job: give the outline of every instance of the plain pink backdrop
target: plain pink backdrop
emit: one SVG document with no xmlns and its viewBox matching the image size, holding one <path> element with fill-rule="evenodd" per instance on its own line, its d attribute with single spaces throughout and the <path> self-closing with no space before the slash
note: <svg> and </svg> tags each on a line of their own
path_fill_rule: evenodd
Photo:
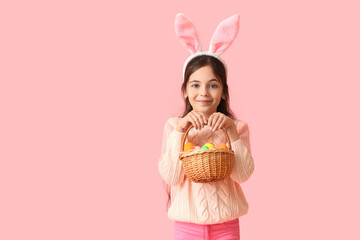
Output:
<svg viewBox="0 0 360 240">
<path fill-rule="evenodd" d="M 234 43 L 222 56 L 228 64 L 231 106 L 238 117 L 249 124 L 255 171 L 251 178 L 242 185 L 250 206 L 248 214 L 240 218 L 241 239 L 360 239 L 358 227 L 360 210 L 359 178 L 360 162 L 359 144 L 360 20 L 358 1 L 264 1 L 222 1 L 220 6 L 211 1 L 56 1 L 1 1 L 0 9 L 0 239 L 8 240 L 15 239 L 57 240 L 64 239 L 173 239 L 173 222 L 168 219 L 165 211 L 166 197 L 157 168 L 161 145 L 163 126 L 169 117 L 179 115 L 183 107 L 180 91 L 182 66 L 189 53 L 176 38 L 174 30 L 175 13 L 183 12 L 193 20 L 197 27 L 205 50 L 218 23 L 232 14 L 240 13 L 240 32 Z"/>
</svg>

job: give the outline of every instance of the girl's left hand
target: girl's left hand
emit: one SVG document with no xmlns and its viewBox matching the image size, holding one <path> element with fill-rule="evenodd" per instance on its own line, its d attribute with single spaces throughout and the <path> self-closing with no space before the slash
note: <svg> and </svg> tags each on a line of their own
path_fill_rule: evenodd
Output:
<svg viewBox="0 0 360 240">
<path fill-rule="evenodd" d="M 215 112 L 209 117 L 207 125 L 211 127 L 212 131 L 216 131 L 223 128 L 227 128 L 236 127 L 234 122 L 231 118 L 220 112 Z"/>
</svg>

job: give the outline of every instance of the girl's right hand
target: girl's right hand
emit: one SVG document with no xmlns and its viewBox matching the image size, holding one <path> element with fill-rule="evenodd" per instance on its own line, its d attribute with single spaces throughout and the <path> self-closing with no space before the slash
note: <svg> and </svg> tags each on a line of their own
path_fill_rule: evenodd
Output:
<svg viewBox="0 0 360 240">
<path fill-rule="evenodd" d="M 203 128 L 208 122 L 208 120 L 203 113 L 196 111 L 192 110 L 192 111 L 188 113 L 185 117 L 181 118 L 177 126 L 177 130 L 181 132 L 185 132 L 191 125 L 191 123 L 194 127 L 194 128 L 198 130 Z"/>
</svg>

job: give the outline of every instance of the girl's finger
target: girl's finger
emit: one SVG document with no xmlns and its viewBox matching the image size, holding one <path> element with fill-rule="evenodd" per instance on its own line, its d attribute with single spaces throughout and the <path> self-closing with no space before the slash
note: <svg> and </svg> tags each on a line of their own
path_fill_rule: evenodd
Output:
<svg viewBox="0 0 360 240">
<path fill-rule="evenodd" d="M 218 114 L 214 114 L 213 117 L 211 124 L 212 130 L 214 130 L 214 128 L 219 118 L 219 115 Z"/>
<path fill-rule="evenodd" d="M 202 112 L 201 114 L 203 118 L 204 124 L 207 124 L 207 120 L 204 114 Z"/>
<path fill-rule="evenodd" d="M 212 125 L 211 126 L 212 122 L 213 116 L 212 114 L 208 119 L 208 121 L 207 125 L 211 127 Z"/>
<path fill-rule="evenodd" d="M 200 128 L 203 128 L 204 126 L 204 121 L 201 113 L 199 112 L 194 112 L 194 113 L 196 116 L 200 126 Z"/>
<path fill-rule="evenodd" d="M 197 128 L 197 126 L 195 121 L 194 118 L 190 116 L 189 119 L 189 120 L 194 127 L 196 130 Z"/>
<path fill-rule="evenodd" d="M 224 119 L 223 116 L 219 116 L 219 119 L 218 117 L 217 121 L 214 126 L 213 129 L 214 132 L 218 130 L 219 125 L 223 122 Z"/>
<path fill-rule="evenodd" d="M 201 128 L 201 125 L 194 111 L 192 111 L 191 114 L 192 115 L 190 115 L 194 122 L 193 124 L 196 130 L 197 130 Z"/>
<path fill-rule="evenodd" d="M 213 126 L 215 121 L 216 121 L 216 117 L 218 117 L 217 113 L 214 113 L 209 117 L 208 124 L 211 128 Z"/>
<path fill-rule="evenodd" d="M 226 121 L 225 117 L 218 127 L 219 130 L 223 128 L 225 124 Z"/>
<path fill-rule="evenodd" d="M 197 126 L 198 128 L 196 129 L 201 129 L 202 127 L 201 119 L 199 114 L 200 113 L 198 113 L 194 111 L 192 112 L 193 114 L 193 116 L 197 124 Z"/>
<path fill-rule="evenodd" d="M 188 119 L 190 123 L 194 126 L 195 129 L 196 127 L 195 121 L 191 114 L 191 112 L 188 114 L 189 118 Z"/>
<path fill-rule="evenodd" d="M 204 120 L 201 115 L 201 113 L 197 112 L 195 112 L 197 119 L 198 120 L 200 129 L 202 129 L 204 126 L 205 125 Z"/>
</svg>

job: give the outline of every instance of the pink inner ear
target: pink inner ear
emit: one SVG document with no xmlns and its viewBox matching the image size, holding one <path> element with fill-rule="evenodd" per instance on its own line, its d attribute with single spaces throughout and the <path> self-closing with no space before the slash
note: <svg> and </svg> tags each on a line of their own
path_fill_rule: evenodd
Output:
<svg viewBox="0 0 360 240">
<path fill-rule="evenodd" d="M 189 49 L 191 53 L 195 53 L 199 50 L 200 44 L 199 38 L 196 30 L 193 24 L 190 19 L 189 19 L 184 15 L 180 13 L 176 15 L 175 24 L 175 31 L 177 36 L 182 43 Z"/>
<path fill-rule="evenodd" d="M 237 35 L 239 29 L 239 25 L 240 15 L 236 14 L 224 20 L 219 24 L 214 33 L 210 42 L 210 48 L 209 50 L 214 53 L 220 54 L 224 52 L 232 43 L 235 39 Z"/>
</svg>

